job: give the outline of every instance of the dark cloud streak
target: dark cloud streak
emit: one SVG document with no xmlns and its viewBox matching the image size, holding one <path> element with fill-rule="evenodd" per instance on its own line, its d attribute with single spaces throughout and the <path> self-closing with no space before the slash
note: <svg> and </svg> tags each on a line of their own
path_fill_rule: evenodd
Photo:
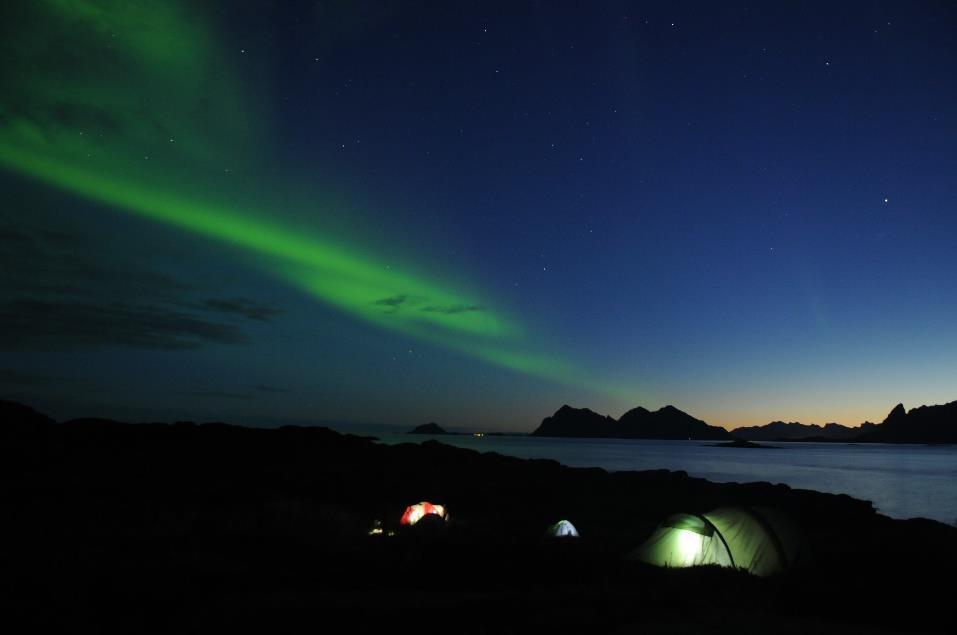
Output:
<svg viewBox="0 0 957 635">
<path fill-rule="evenodd" d="M 288 388 L 266 385 L 261 385 L 263 384 L 252 387 L 261 392 L 272 393 L 289 393 L 293 391 Z"/>
<path fill-rule="evenodd" d="M 166 350 L 196 349 L 205 343 L 240 344 L 248 341 L 244 334 L 232 325 L 213 322 L 188 313 L 159 306 L 117 303 L 106 305 L 69 301 L 20 299 L 0 303 L 0 348 L 8 350 L 66 350 L 107 346 L 114 346 Z"/>
<path fill-rule="evenodd" d="M 478 312 L 485 311 L 484 307 L 477 305 L 454 305 L 446 307 L 438 306 L 429 306 L 422 309 L 423 311 L 447 314 L 457 314 L 469 312 Z"/>
<path fill-rule="evenodd" d="M 108 295 L 112 296 L 161 298 L 186 292 L 189 288 L 168 275 L 147 269 L 134 263 L 123 262 L 110 265 L 111 258 L 101 253 L 82 236 L 47 229 L 18 227 L 0 222 L 0 291 L 25 293 L 34 296 L 39 294 L 80 295 L 88 298 L 92 295 Z"/>
<path fill-rule="evenodd" d="M 115 347 L 161 350 L 189 350 L 210 344 L 231 345 L 248 343 L 248 338 L 238 326 L 217 316 L 238 317 L 259 322 L 267 322 L 283 312 L 274 306 L 243 298 L 211 298 L 199 300 L 187 297 L 200 291 L 166 274 L 143 267 L 134 259 L 103 250 L 103 246 L 82 235 L 13 223 L 5 219 L 0 221 L 0 351 L 49 351 Z M 21 376 L 20 384 L 28 380 Z"/>
<path fill-rule="evenodd" d="M 56 386 L 74 381 L 74 380 L 68 377 L 53 376 L 14 369 L 0 369 L 0 384 L 4 385 L 27 386 Z"/>
<path fill-rule="evenodd" d="M 221 313 L 238 315 L 245 318 L 262 322 L 267 322 L 277 315 L 281 314 L 282 311 L 270 305 L 260 303 L 250 300 L 241 298 L 225 299 L 212 298 L 207 300 L 203 303 L 203 307 L 209 310 Z"/>
<path fill-rule="evenodd" d="M 256 398 L 253 395 L 249 394 L 226 391 L 208 390 L 192 390 L 188 391 L 177 391 L 172 394 L 182 396 L 218 399 L 230 399 L 244 400 Z"/>
<path fill-rule="evenodd" d="M 453 305 L 447 306 L 435 305 L 421 306 L 427 302 L 428 298 L 417 296 L 412 296 L 405 294 L 401 294 L 381 299 L 375 301 L 375 305 L 388 307 L 392 313 L 399 311 L 401 308 L 406 307 L 426 312 L 447 314 L 449 315 L 470 312 L 479 312 L 487 310 L 483 307 L 478 305 Z"/>
</svg>

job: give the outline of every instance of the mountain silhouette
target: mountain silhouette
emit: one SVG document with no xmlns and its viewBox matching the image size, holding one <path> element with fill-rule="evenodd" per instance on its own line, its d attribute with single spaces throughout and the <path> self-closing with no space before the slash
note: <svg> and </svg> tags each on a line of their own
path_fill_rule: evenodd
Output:
<svg viewBox="0 0 957 635">
<path fill-rule="evenodd" d="M 561 407 L 551 416 L 544 419 L 540 425 L 531 435 L 536 436 L 577 437 L 616 437 L 616 421 L 612 417 L 601 415 L 587 408 L 574 408 L 566 404 Z"/>
<path fill-rule="evenodd" d="M 739 427 L 734 429 L 730 432 L 735 438 L 752 441 L 784 441 L 813 439 L 818 440 L 852 440 L 865 433 L 874 429 L 877 425 L 866 421 L 858 427 L 850 427 L 835 423 L 828 423 L 823 426 L 815 424 L 804 424 L 797 422 L 776 421 L 760 426 Z"/>
<path fill-rule="evenodd" d="M 861 442 L 900 443 L 957 443 L 957 400 L 943 405 L 923 406 L 906 411 L 902 403 L 894 408 L 880 425 L 857 439 Z"/>
<path fill-rule="evenodd" d="M 618 424 L 627 438 L 664 439 L 704 439 L 713 440 L 730 439 L 731 435 L 723 428 L 708 425 L 705 421 L 699 420 L 671 405 L 667 405 L 657 411 L 651 412 L 644 408 L 638 407 L 627 412 L 619 419 Z"/>
<path fill-rule="evenodd" d="M 858 443 L 957 443 L 957 400 L 943 405 L 922 406 L 907 411 L 902 403 L 897 404 L 880 424 L 865 422 L 857 427 L 849 427 L 834 423 L 823 426 L 776 421 L 762 426 L 738 427 L 730 433 L 736 438 L 752 441 L 846 441 Z"/>
<path fill-rule="evenodd" d="M 449 434 L 448 432 L 436 423 L 432 422 L 417 426 L 408 432 L 410 434 L 421 434 L 430 435 Z"/>
<path fill-rule="evenodd" d="M 658 439 L 688 439 L 721 440 L 731 439 L 731 435 L 723 428 L 711 426 L 671 405 L 666 406 L 656 411 L 650 411 L 642 407 L 637 407 L 627 412 L 617 421 L 612 417 L 599 414 L 587 408 L 573 408 L 564 404 L 554 415 L 545 418 L 532 435 L 556 437 Z"/>
</svg>

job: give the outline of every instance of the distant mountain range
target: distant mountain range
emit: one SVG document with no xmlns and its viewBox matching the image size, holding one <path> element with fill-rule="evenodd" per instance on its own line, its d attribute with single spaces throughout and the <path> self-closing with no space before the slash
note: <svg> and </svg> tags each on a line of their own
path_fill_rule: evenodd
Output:
<svg viewBox="0 0 957 635">
<path fill-rule="evenodd" d="M 850 427 L 835 423 L 828 423 L 823 426 L 815 424 L 804 424 L 797 422 L 789 422 L 775 421 L 761 426 L 741 427 L 733 429 L 731 433 L 735 438 L 751 441 L 783 441 L 812 440 L 845 441 L 855 439 L 864 433 L 877 429 L 877 424 L 866 422 L 857 427 Z"/>
<path fill-rule="evenodd" d="M 617 420 L 609 416 L 601 415 L 586 408 L 579 409 L 564 405 L 550 417 L 546 417 L 532 435 L 552 437 L 626 438 L 641 439 L 672 439 L 727 440 L 732 438 L 731 434 L 723 428 L 710 425 L 670 405 L 653 412 L 639 406 L 631 410 Z"/>
<path fill-rule="evenodd" d="M 880 424 L 866 422 L 855 428 L 832 423 L 823 426 L 776 421 L 762 426 L 740 427 L 729 432 L 723 428 L 710 425 L 670 405 L 653 412 L 638 406 L 616 419 L 585 408 L 575 408 L 564 405 L 550 417 L 546 417 L 531 435 L 547 437 L 722 440 L 740 439 L 750 441 L 836 441 L 862 443 L 915 443 L 946 444 L 957 443 L 957 400 L 943 405 L 921 406 L 908 411 L 899 403 Z M 45 434 L 56 422 L 22 404 L 0 400 L 0 441 L 11 435 L 15 437 L 31 437 Z M 107 430 L 122 424 L 104 419 L 76 419 L 64 423 L 69 429 L 72 424 L 82 424 L 86 430 Z M 415 428 L 411 433 L 430 434 L 447 433 L 439 425 L 432 423 Z M 220 423 L 208 423 L 205 427 L 225 426 Z"/>
<path fill-rule="evenodd" d="M 880 424 L 865 422 L 856 428 L 833 423 L 821 425 L 776 421 L 762 426 L 740 427 L 729 432 L 723 428 L 710 425 L 670 405 L 653 412 L 638 406 L 616 419 L 585 408 L 573 408 L 565 404 L 550 417 L 546 417 L 534 432 L 532 436 L 592 438 L 673 439 L 718 440 L 740 439 L 750 441 L 838 441 L 864 443 L 957 443 L 957 400 L 943 405 L 923 406 L 908 411 L 899 403 Z"/>
<path fill-rule="evenodd" d="M 734 437 L 751 441 L 843 441 L 865 443 L 957 443 L 957 400 L 943 405 L 923 406 L 908 411 L 899 403 L 880 424 L 865 422 L 857 427 L 849 427 L 831 423 L 821 426 L 776 421 L 762 426 L 736 428 L 730 432 Z"/>
</svg>

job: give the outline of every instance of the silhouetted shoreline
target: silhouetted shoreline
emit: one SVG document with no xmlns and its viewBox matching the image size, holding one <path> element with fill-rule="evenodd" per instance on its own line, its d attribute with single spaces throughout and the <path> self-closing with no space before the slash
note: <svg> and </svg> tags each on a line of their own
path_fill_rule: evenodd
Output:
<svg viewBox="0 0 957 635">
<path fill-rule="evenodd" d="M 7 618 L 54 630 L 114 632 L 277 632 L 318 628 L 329 615 L 348 615 L 354 629 L 385 630 L 414 613 L 466 632 L 681 632 L 686 630 L 804 632 L 932 631 L 949 620 L 949 587 L 935 577 L 957 564 L 951 549 L 957 529 L 929 520 L 896 521 L 876 513 L 867 501 L 764 483 L 719 484 L 669 471 L 621 472 L 568 468 L 549 460 L 525 460 L 451 447 L 434 441 L 388 445 L 322 428 L 252 429 L 220 423 L 129 424 L 94 418 L 57 423 L 20 405 L 0 403 L 0 439 L 8 454 L 2 471 L 11 548 L 4 557 L 6 598 L 14 608 Z M 624 560 L 623 556 L 645 540 L 660 522 L 675 512 L 697 513 L 725 505 L 772 507 L 793 517 L 802 530 L 803 547 L 793 569 L 764 580 L 726 569 L 662 569 Z M 404 507 L 424 499 L 444 504 L 451 514 L 447 532 L 434 536 L 404 532 L 398 523 Z M 541 538 L 546 527 L 563 518 L 572 519 L 582 538 L 553 544 Z M 382 535 L 370 535 L 378 521 Z"/>
<path fill-rule="evenodd" d="M 735 448 L 752 449 L 782 449 L 778 446 L 769 445 L 738 439 L 733 441 L 715 444 L 711 444 L 711 447 Z"/>
</svg>

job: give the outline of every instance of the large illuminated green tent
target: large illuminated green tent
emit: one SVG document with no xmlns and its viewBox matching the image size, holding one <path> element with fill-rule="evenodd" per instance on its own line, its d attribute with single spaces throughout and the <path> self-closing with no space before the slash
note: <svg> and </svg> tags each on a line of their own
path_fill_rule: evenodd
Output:
<svg viewBox="0 0 957 635">
<path fill-rule="evenodd" d="M 702 514 L 676 514 L 665 520 L 644 544 L 638 548 L 628 557 L 659 566 L 684 567 L 703 565 L 714 565 L 738 568 L 760 576 L 769 575 L 785 569 L 793 562 L 797 549 L 797 535 L 791 523 L 775 510 L 725 507 Z"/>
</svg>

